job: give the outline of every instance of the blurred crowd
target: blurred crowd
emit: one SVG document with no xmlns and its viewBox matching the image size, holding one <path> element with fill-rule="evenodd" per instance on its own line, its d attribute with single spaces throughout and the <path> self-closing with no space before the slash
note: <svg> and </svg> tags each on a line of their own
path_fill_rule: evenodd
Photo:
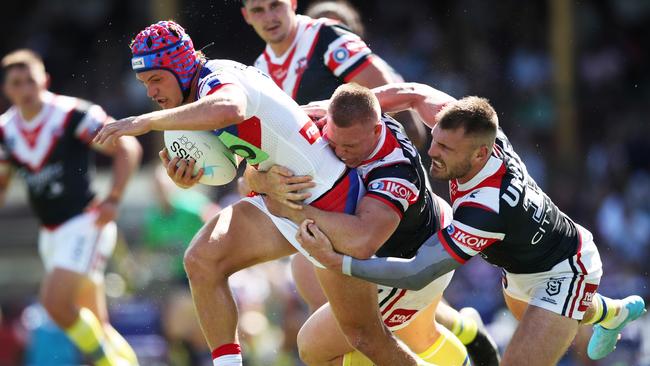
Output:
<svg viewBox="0 0 650 366">
<path fill-rule="evenodd" d="M 642 0 L 617 0 L 572 2 L 572 34 L 569 40 L 573 54 L 574 110 L 573 118 L 577 131 L 571 156 L 560 155 L 555 131 L 559 113 L 553 89 L 553 76 L 556 66 L 551 50 L 552 0 L 535 2 L 462 0 L 456 1 L 376 1 L 351 1 L 359 9 L 368 44 L 409 81 L 427 83 L 458 97 L 472 94 L 489 98 L 499 113 L 500 122 L 536 180 L 562 210 L 594 233 L 605 267 L 599 292 L 615 298 L 632 292 L 649 299 L 650 217 L 650 124 L 645 109 L 650 96 L 650 54 L 647 42 L 650 37 L 650 2 Z M 42 54 L 51 77 L 51 91 L 90 99 L 118 118 L 154 109 L 130 70 L 128 43 L 138 30 L 161 17 L 171 17 L 183 24 L 198 46 L 211 58 L 228 58 L 251 64 L 264 45 L 240 17 L 238 1 L 175 1 L 77 0 L 29 1 L 4 3 L 0 19 L 4 27 L 0 55 L 25 46 Z M 130 338 L 146 365 L 210 365 L 210 359 L 196 323 L 181 260 L 183 250 L 205 216 L 237 199 L 236 185 L 219 189 L 177 191 L 156 167 L 161 138 L 148 136 L 141 140 L 146 150 L 141 197 L 124 202 L 120 224 L 123 239 L 106 279 L 115 326 Z M 241 328 L 250 365 L 296 365 L 295 335 L 307 312 L 298 299 L 285 262 L 276 262 L 239 273 L 231 282 L 240 302 Z M 0 366 L 9 365 L 20 356 L 30 365 L 44 365 L 40 353 L 57 353 L 63 359 L 76 357 L 73 346 L 50 325 L 43 310 L 29 301 L 36 295 L 25 292 L 21 298 L 0 296 Z M 479 259 L 457 272 L 445 296 L 455 307 L 475 306 L 501 346 L 507 344 L 513 324 L 503 305 L 499 272 Z M 650 322 L 647 317 L 626 330 L 615 354 L 606 360 L 608 365 L 650 365 Z M 0 236 L 0 256 L 16 245 L 30 245 L 36 258 L 36 243 L 8 243 Z M 565 365 L 591 364 L 578 355 L 563 361 Z M 19 205 L 9 205 L 0 211 L 21 212 Z M 437 193 L 448 199 L 444 184 L 437 184 Z M 0 112 L 8 108 L 7 101 L 0 98 Z M 299 1 L 299 13 L 311 2 Z M 26 230 L 1 225 L 2 230 Z"/>
</svg>

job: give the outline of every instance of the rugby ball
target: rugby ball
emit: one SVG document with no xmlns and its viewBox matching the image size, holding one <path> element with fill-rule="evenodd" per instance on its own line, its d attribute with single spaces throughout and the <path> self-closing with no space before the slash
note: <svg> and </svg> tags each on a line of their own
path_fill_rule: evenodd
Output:
<svg viewBox="0 0 650 366">
<path fill-rule="evenodd" d="M 237 173 L 237 161 L 234 154 L 225 146 L 217 136 L 210 131 L 164 131 L 164 142 L 169 154 L 170 158 L 178 157 L 185 160 L 194 159 L 196 162 L 194 168 L 193 175 L 197 175 L 200 168 L 204 168 L 204 173 L 198 183 L 215 186 L 227 184 L 232 181 L 235 177 Z"/>
</svg>

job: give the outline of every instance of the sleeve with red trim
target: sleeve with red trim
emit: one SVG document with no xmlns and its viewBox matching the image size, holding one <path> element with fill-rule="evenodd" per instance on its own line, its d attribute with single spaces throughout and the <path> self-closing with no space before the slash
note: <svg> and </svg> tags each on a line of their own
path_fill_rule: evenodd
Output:
<svg viewBox="0 0 650 366">
<path fill-rule="evenodd" d="M 420 195 L 419 185 L 419 179 L 413 166 L 409 164 L 397 164 L 376 168 L 368 174 L 366 186 L 367 189 L 366 196 L 375 198 L 387 204 L 393 209 L 402 217 L 408 208 L 417 201 Z"/>
<path fill-rule="evenodd" d="M 452 257 L 462 264 L 490 246 L 501 241 L 505 238 L 504 227 L 498 214 L 483 207 L 469 206 L 459 206 L 454 212 L 454 218 L 451 224 L 439 232 L 438 236 L 442 244 Z"/>
<path fill-rule="evenodd" d="M 211 94 L 217 90 L 221 87 L 227 84 L 240 84 L 234 76 L 228 73 L 223 69 L 219 69 L 216 71 L 214 71 L 209 74 L 201 79 L 198 84 L 198 98 L 201 98 Z"/>
<path fill-rule="evenodd" d="M 374 258 L 366 260 L 359 260 L 346 256 L 343 260 L 342 272 L 347 275 L 363 279 L 367 281 L 387 286 L 413 290 L 420 290 L 439 277 L 461 266 L 443 247 L 440 243 L 437 235 L 432 235 L 419 249 L 415 256 L 410 259 L 388 257 Z"/>
<path fill-rule="evenodd" d="M 338 25 L 323 25 L 320 35 L 321 39 L 327 43 L 328 47 L 323 56 L 323 62 L 331 71 L 336 76 L 347 81 L 363 69 L 371 60 L 372 51 L 360 37 Z"/>
<path fill-rule="evenodd" d="M 70 128 L 74 130 L 74 136 L 86 144 L 90 143 L 102 126 L 111 119 L 104 110 L 103 108 L 98 105 L 83 101 L 77 106 L 77 110 L 72 117 Z M 79 117 L 75 116 L 79 113 Z"/>
</svg>

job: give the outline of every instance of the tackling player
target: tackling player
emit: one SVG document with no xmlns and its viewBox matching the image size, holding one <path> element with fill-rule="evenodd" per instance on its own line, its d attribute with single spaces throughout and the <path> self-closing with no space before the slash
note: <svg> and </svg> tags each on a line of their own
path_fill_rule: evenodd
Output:
<svg viewBox="0 0 650 366">
<path fill-rule="evenodd" d="M 432 159 L 431 174 L 434 178 L 449 179 L 454 217 L 453 223 L 431 237 L 412 259 L 388 258 L 357 260 L 334 252 L 328 239 L 311 221 L 301 223 L 299 242 L 324 265 L 350 275 L 385 285 L 417 289 L 421 288 L 434 279 L 460 266 L 477 254 L 504 270 L 503 286 L 506 303 L 520 322 L 504 355 L 503 365 L 550 365 L 558 362 L 573 340 L 580 324 L 596 324 L 587 353 L 594 359 L 602 358 L 613 350 L 620 330 L 645 312 L 643 298 L 631 296 L 621 300 L 612 300 L 596 293 L 602 273 L 600 258 L 591 233 L 562 213 L 535 183 L 499 126 L 496 112 L 485 99 L 470 96 L 450 103 L 448 95 L 422 84 L 397 84 L 377 89 L 376 93 L 385 111 L 414 108 L 432 129 L 432 143 L 428 153 Z"/>
<path fill-rule="evenodd" d="M 134 137 L 120 137 L 114 145 L 104 145 L 91 142 L 101 126 L 111 120 L 101 107 L 81 99 L 53 94 L 47 90 L 49 79 L 40 56 L 28 50 L 17 50 L 2 58 L 3 85 L 5 94 L 13 106 L 0 117 L 0 204 L 10 180 L 12 170 L 16 170 L 27 184 L 30 203 L 41 224 L 39 239 L 39 252 L 47 273 L 41 285 L 40 300 L 52 319 L 68 336 L 77 347 L 98 366 L 137 365 L 136 356 L 129 345 L 109 323 L 103 286 L 103 279 L 106 262 L 112 254 L 116 241 L 116 226 L 114 222 L 119 204 L 129 177 L 138 166 L 142 149 Z M 113 157 L 113 183 L 108 195 L 100 200 L 90 187 L 91 154 L 93 150 Z"/>
<path fill-rule="evenodd" d="M 347 169 L 332 152 L 309 117 L 265 74 L 258 69 L 227 60 L 207 60 L 194 50 L 191 39 L 179 25 L 170 21 L 163 21 L 150 26 L 138 34 L 132 44 L 132 67 L 147 90 L 147 94 L 161 106 L 163 110 L 121 120 L 106 126 L 98 133 L 97 140 L 103 142 L 124 135 L 138 135 L 154 130 L 213 130 L 228 147 L 260 170 L 266 170 L 275 164 L 286 166 L 301 175 L 313 175 L 315 184 L 309 191 L 312 195 L 308 203 L 328 211 L 353 212 L 361 192 L 357 171 Z M 242 365 L 242 358 L 236 332 L 237 309 L 228 284 L 228 278 L 232 273 L 256 264 L 286 256 L 299 250 L 307 255 L 295 240 L 297 226 L 287 219 L 276 217 L 269 213 L 261 196 L 244 199 L 220 212 L 198 232 L 185 256 L 185 265 L 201 326 L 212 353 L 215 366 Z M 376 363 L 390 365 L 417 365 L 416 357 L 398 343 L 386 329 L 377 314 L 360 309 L 349 309 L 349 316 L 364 320 L 361 338 L 353 344 Z M 168 162 L 168 173 L 180 186 L 191 186 L 197 182 L 202 173 L 192 178 L 194 160 L 187 165 L 183 160 L 176 169 L 178 158 Z M 356 282 L 367 288 L 366 281 L 351 280 L 348 287 L 338 288 L 341 297 L 358 297 L 361 302 L 373 305 L 376 309 L 377 291 L 356 292 Z"/>
<path fill-rule="evenodd" d="M 268 207 L 276 215 L 290 218 L 296 224 L 308 218 L 315 220 L 332 235 L 333 241 L 339 251 L 356 257 L 385 256 L 411 257 L 428 237 L 451 222 L 451 206 L 431 192 L 427 175 L 416 149 L 403 133 L 399 123 L 386 115 L 382 116 L 377 99 L 369 89 L 352 84 L 339 86 L 332 96 L 327 121 L 323 129 L 324 136 L 337 156 L 351 168 L 356 168 L 363 180 L 366 192 L 353 216 L 323 211 L 311 206 L 289 207 L 283 200 L 295 201 L 309 197 L 304 193 L 284 193 L 294 189 L 293 185 L 284 183 L 283 175 L 264 173 L 248 174 L 254 190 L 269 194 Z M 464 365 L 469 362 L 465 348 L 457 338 L 446 329 L 436 324 L 434 316 L 443 292 L 452 277 L 451 272 L 419 291 L 379 286 L 379 311 L 387 327 L 392 331 L 425 361 L 443 365 Z M 321 308 L 306 322 L 299 334 L 298 341 L 301 357 L 307 364 L 320 365 L 342 357 L 342 365 L 373 365 L 347 343 L 343 333 L 355 320 L 345 318 L 348 308 L 363 306 L 355 298 L 342 298 Z M 367 287 L 376 288 L 368 282 Z"/>
</svg>

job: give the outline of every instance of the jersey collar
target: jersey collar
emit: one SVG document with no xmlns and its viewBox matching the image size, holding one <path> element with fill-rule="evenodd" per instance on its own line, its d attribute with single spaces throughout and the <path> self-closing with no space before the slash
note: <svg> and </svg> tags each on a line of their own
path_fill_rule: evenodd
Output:
<svg viewBox="0 0 650 366">
<path fill-rule="evenodd" d="M 483 181 L 498 172 L 503 163 L 501 159 L 497 158 L 492 154 L 489 159 L 486 163 L 484 167 L 471 179 L 467 182 L 462 184 L 456 180 L 459 190 L 463 191 L 467 191 L 475 187 Z"/>
</svg>

